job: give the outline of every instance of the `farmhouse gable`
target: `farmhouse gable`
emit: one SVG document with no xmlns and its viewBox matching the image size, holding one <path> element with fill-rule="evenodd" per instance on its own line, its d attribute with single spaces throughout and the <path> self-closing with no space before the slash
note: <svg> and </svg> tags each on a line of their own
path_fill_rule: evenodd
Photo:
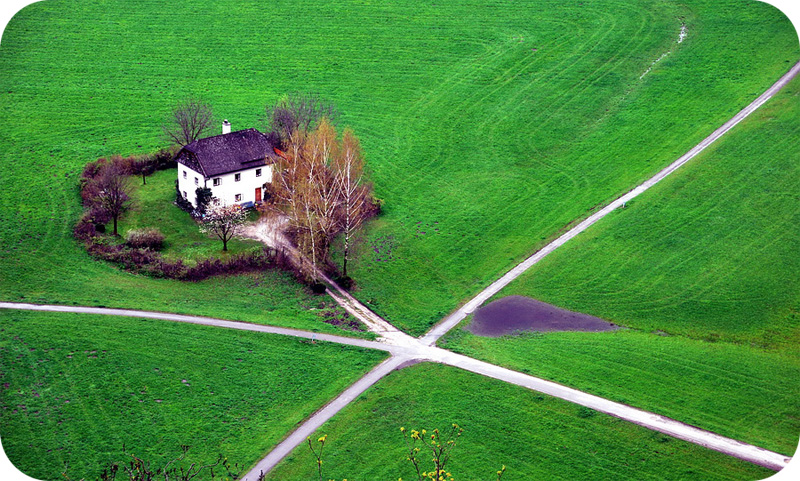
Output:
<svg viewBox="0 0 800 481">
<path fill-rule="evenodd" d="M 272 166 L 276 157 L 274 147 L 265 135 L 253 128 L 234 132 L 229 131 L 227 120 L 223 125 L 223 134 L 197 140 L 183 147 L 176 156 L 178 167 L 178 189 L 187 200 L 196 206 L 196 189 L 202 187 L 210 188 L 214 197 L 226 205 L 237 204 L 248 206 L 261 201 L 266 184 L 272 181 Z"/>
</svg>

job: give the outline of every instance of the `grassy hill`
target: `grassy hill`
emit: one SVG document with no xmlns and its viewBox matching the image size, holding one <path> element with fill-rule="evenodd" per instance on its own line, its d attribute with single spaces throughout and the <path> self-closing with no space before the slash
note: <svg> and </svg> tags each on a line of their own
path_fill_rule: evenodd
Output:
<svg viewBox="0 0 800 481">
<path fill-rule="evenodd" d="M 623 209 L 619 209 L 558 250 L 500 292 L 497 296 L 526 295 L 608 319 L 633 330 L 613 333 L 564 333 L 490 339 L 454 332 L 444 343 L 448 348 L 560 382 L 790 455 L 797 448 L 800 382 L 799 323 L 800 292 L 798 255 L 800 248 L 798 198 L 800 191 L 800 80 L 794 80 L 787 88 L 713 147 Z"/>
<path fill-rule="evenodd" d="M 182 2 L 165 11 L 159 2 L 51 1 L 29 5 L 10 22 L 0 47 L 0 110 L 3 169 L 0 179 L 0 294 L 1 298 L 132 306 L 172 310 L 187 302 L 195 312 L 253 319 L 235 300 L 226 307 L 205 295 L 211 287 L 193 288 L 118 273 L 113 267 L 92 262 L 70 238 L 70 228 L 80 214 L 75 184 L 82 164 L 101 156 L 151 151 L 162 145 L 159 126 L 173 103 L 190 95 L 203 96 L 238 129 L 258 125 L 263 105 L 290 91 L 315 91 L 335 102 L 342 113 L 341 123 L 352 125 L 363 140 L 378 195 L 385 200 L 386 213 L 371 225 L 352 273 L 361 286 L 360 298 L 409 332 L 419 333 L 564 226 L 674 159 L 764 89 L 799 57 L 796 34 L 783 16 L 767 4 L 694 0 L 678 5 L 658 0 L 608 1 L 587 4 L 491 2 L 477 5 L 438 1 L 436 5 L 294 3 Z M 688 36 L 677 44 L 683 23 Z M 644 76 L 654 61 L 671 51 Z"/>
<path fill-rule="evenodd" d="M 37 479 L 60 480 L 64 471 L 72 479 L 96 479 L 103 467 L 113 461 L 126 463 L 123 448 L 148 460 L 155 467 L 180 454 L 180 445 L 191 445 L 187 459 L 200 463 L 213 462 L 220 453 L 231 461 L 249 469 L 294 426 L 383 359 L 385 353 L 277 336 L 149 320 L 85 315 L 4 311 L 0 311 L 0 363 L 3 367 L 0 377 L 0 434 L 6 455 L 20 470 Z"/>
<path fill-rule="evenodd" d="M 455 422 L 464 429 L 447 468 L 457 480 L 473 481 L 495 479 L 495 473 L 503 464 L 508 468 L 502 480 L 555 479 L 732 479 L 751 480 L 767 478 L 772 472 L 713 451 L 666 436 L 582 407 L 454 368 L 433 364 L 422 364 L 393 373 L 372 388 L 321 428 L 311 439 L 328 434 L 323 457 L 324 479 L 416 479 L 415 472 L 406 458 L 407 454 L 400 428 L 446 430 Z M 267 480 L 317 480 L 316 463 L 307 446 L 299 447 L 267 476 Z M 428 457 L 422 449 L 423 468 L 428 468 Z"/>
</svg>

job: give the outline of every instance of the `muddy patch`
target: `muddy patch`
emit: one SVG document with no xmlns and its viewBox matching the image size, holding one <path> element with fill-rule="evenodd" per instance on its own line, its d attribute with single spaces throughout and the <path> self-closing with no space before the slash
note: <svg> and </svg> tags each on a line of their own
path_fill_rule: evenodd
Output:
<svg viewBox="0 0 800 481">
<path fill-rule="evenodd" d="M 483 307 L 476 310 L 472 321 L 465 329 L 476 335 L 487 337 L 498 337 L 524 331 L 550 332 L 559 331 L 579 331 L 598 332 L 618 329 L 619 326 L 596 317 L 585 314 L 569 311 L 537 300 L 522 296 L 509 296 L 494 301 Z"/>
</svg>

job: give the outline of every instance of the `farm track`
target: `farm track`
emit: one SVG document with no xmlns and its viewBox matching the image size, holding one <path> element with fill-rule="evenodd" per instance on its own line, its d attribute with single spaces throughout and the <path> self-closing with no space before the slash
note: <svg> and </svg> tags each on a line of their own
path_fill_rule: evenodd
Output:
<svg viewBox="0 0 800 481">
<path fill-rule="evenodd" d="M 781 470 L 791 461 L 789 457 L 718 435 L 672 419 L 615 402 L 555 383 L 422 343 L 406 334 L 390 332 L 384 343 L 317 333 L 210 318 L 144 311 L 74 306 L 42 305 L 1 302 L 0 308 L 55 312 L 108 315 L 154 319 L 284 335 L 330 342 L 386 351 L 392 355 L 307 419 L 283 440 L 247 474 L 241 479 L 254 481 L 271 469 L 316 430 L 370 387 L 393 371 L 421 361 L 435 362 L 459 368 L 539 392 L 605 413 L 647 428 L 745 460 L 773 470 Z"/>
</svg>

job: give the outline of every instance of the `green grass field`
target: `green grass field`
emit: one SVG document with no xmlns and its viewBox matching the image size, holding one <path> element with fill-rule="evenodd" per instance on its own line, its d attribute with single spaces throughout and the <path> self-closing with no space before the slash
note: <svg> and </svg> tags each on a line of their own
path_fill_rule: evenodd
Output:
<svg viewBox="0 0 800 481">
<path fill-rule="evenodd" d="M 405 457 L 405 445 L 399 429 L 445 429 L 455 422 L 464 428 L 448 468 L 458 481 L 491 480 L 503 464 L 508 468 L 502 480 L 561 479 L 730 479 L 753 480 L 766 478 L 771 472 L 701 447 L 680 441 L 569 403 L 454 368 L 431 364 L 421 364 L 393 373 L 372 388 L 321 428 L 314 436 L 328 435 L 323 455 L 324 479 L 389 480 L 417 478 Z M 267 480 L 316 480 L 316 462 L 306 446 L 300 446 L 268 475 Z"/>
<path fill-rule="evenodd" d="M 800 358 L 794 353 L 762 351 L 750 347 L 721 342 L 712 343 L 675 336 L 663 336 L 635 331 L 621 331 L 602 333 L 567 332 L 484 338 L 459 329 L 441 343 L 443 347 L 535 376 L 551 380 L 609 399 L 663 415 L 732 438 L 791 456 L 796 451 L 800 426 L 800 401 L 797 394 L 800 390 Z"/>
<path fill-rule="evenodd" d="M 565 333 L 489 339 L 457 331 L 443 343 L 448 348 L 640 407 L 731 437 L 791 455 L 795 451 L 800 430 L 798 395 L 800 391 L 800 354 L 796 348 L 800 335 L 800 290 L 798 286 L 800 239 L 798 235 L 800 178 L 800 80 L 793 81 L 785 90 L 695 161 L 553 253 L 497 295 L 526 295 L 575 310 L 600 316 L 636 331 L 609 333 Z M 653 332 L 673 334 L 665 338 Z"/>
<path fill-rule="evenodd" d="M 573 309 L 598 315 L 623 325 L 646 330 L 660 330 L 695 338 L 750 343 L 762 346 L 795 349 L 800 336 L 798 313 L 800 309 L 800 236 L 797 229 L 800 217 L 797 199 L 800 192 L 800 80 L 795 79 L 784 91 L 718 143 L 674 175 L 630 203 L 627 208 L 616 211 L 547 258 L 499 293 L 529 295 Z"/>
<path fill-rule="evenodd" d="M 575 218 L 630 187 L 674 159 L 762 91 L 800 56 L 795 31 L 779 12 L 767 4 L 693 0 L 679 6 L 662 0 L 606 1 L 586 5 L 494 3 L 464 6 L 453 2 L 411 6 L 384 2 L 379 6 L 306 2 L 302 5 L 186 1 L 165 11 L 158 2 L 50 1 L 27 6 L 7 26 L 0 49 L 1 146 L 4 165 L 0 195 L 0 296 L 5 299 L 40 298 L 63 302 L 100 298 L 109 305 L 162 308 L 179 285 L 136 278 L 88 260 L 69 233 L 79 214 L 76 176 L 85 162 L 115 153 L 127 155 L 161 148 L 160 125 L 173 103 L 190 95 L 204 96 L 236 129 L 257 126 L 264 106 L 289 91 L 315 91 L 337 104 L 342 124 L 352 125 L 363 142 L 378 196 L 385 200 L 385 214 L 371 225 L 352 273 L 362 289 L 357 296 L 401 327 L 417 334 Z M 222 310 L 189 290 L 181 293 L 203 311 Z M 105 293 L 105 286 L 125 286 L 128 296 Z M 640 79 L 653 61 L 672 48 L 673 52 Z M 240 307 L 230 306 L 227 317 L 242 316 Z M 682 21 L 689 35 L 677 45 Z"/>
<path fill-rule="evenodd" d="M 177 174 L 175 168 L 157 172 L 147 178 L 147 185 L 142 185 L 141 178 L 131 177 L 131 183 L 135 186 L 132 198 L 132 205 L 120 220 L 120 234 L 124 238 L 126 232 L 132 229 L 147 228 L 157 228 L 166 236 L 162 253 L 166 259 L 183 259 L 189 264 L 205 258 L 214 257 L 223 259 L 251 249 L 257 249 L 263 246 L 260 242 L 235 238 L 229 241 L 227 253 L 222 251 L 222 242 L 217 238 L 201 233 L 197 224 L 189 214 L 172 205 L 175 198 L 175 189 L 174 184 Z M 250 217 L 257 220 L 257 213 L 251 212 Z"/>
<path fill-rule="evenodd" d="M 36 479 L 59 480 L 66 464 L 70 479 L 94 479 L 109 461 L 125 462 L 121 447 L 157 464 L 180 454 L 180 445 L 190 445 L 189 459 L 199 462 L 213 461 L 219 453 L 248 469 L 298 423 L 379 362 L 385 353 L 264 334 L 131 318 L 10 311 L 0 311 L 0 413 L 0 434 L 6 454 L 19 469 Z"/>
<path fill-rule="evenodd" d="M 405 330 L 417 335 L 563 229 L 673 161 L 762 92 L 800 58 L 796 31 L 775 8 L 752 0 L 599 0 L 595 2 L 483 2 L 472 6 L 449 0 L 433 4 L 296 2 L 182 1 L 166 9 L 157 1 L 51 0 L 28 6 L 7 25 L 0 52 L 0 300 L 153 309 L 336 332 L 311 310 L 331 300 L 311 296 L 288 275 L 272 272 L 189 283 L 144 278 L 91 259 L 71 236 L 81 210 L 77 186 L 82 165 L 99 157 L 152 152 L 164 146 L 159 127 L 174 103 L 193 95 L 206 99 L 235 129 L 259 126 L 264 106 L 287 92 L 316 92 L 337 104 L 342 125 L 351 125 L 361 138 L 377 196 L 384 200 L 384 214 L 369 224 L 351 273 L 360 287 L 355 296 Z M 636 272 L 617 273 L 612 283 L 580 305 L 565 287 L 581 276 L 582 265 L 560 271 L 550 291 L 521 290 L 570 307 L 577 306 L 646 330 L 660 328 L 694 337 L 755 343 L 752 357 L 745 356 L 745 346 L 720 346 L 721 358 L 743 357 L 730 371 L 746 392 L 760 392 L 765 384 L 740 379 L 775 365 L 775 380 L 797 363 L 786 347 L 797 341 L 797 260 L 785 258 L 797 239 L 758 246 L 764 256 L 740 256 L 737 249 L 751 244 L 759 213 L 790 207 L 781 219 L 763 218 L 764 239 L 796 218 L 796 144 L 782 137 L 797 134 L 778 111 L 758 121 L 771 132 L 751 147 L 732 146 L 729 157 L 754 155 L 771 163 L 729 164 L 729 171 L 675 177 L 686 189 L 650 191 L 687 198 L 683 206 L 655 219 L 666 225 L 632 225 L 613 241 L 638 261 L 637 239 L 621 239 L 622 234 L 682 228 L 677 219 L 694 212 L 708 223 L 664 240 L 665 262 L 697 243 L 697 255 L 662 277 L 644 273 L 639 287 L 628 284 Z M 488 446 L 484 452 L 463 440 L 463 475 L 489 477 L 503 462 L 529 478 L 604 476 L 641 479 L 639 474 L 756 479 L 767 472 L 601 415 L 582 418 L 578 408 L 442 367 L 424 366 L 394 375 L 370 394 L 340 418 L 347 427 L 339 476 L 354 476 L 371 467 L 393 476 L 403 461 L 389 453 L 358 466 L 364 445 L 400 446 L 398 424 L 459 422 Z M 82 366 L 111 390 L 115 370 L 132 368 L 149 355 L 165 365 L 183 356 L 188 375 L 200 372 L 221 383 L 234 382 L 201 357 L 208 343 L 229 364 L 243 343 L 301 356 L 310 348 L 291 341 L 279 348 L 238 333 L 235 341 L 195 334 L 187 352 L 186 327 L 145 321 L 84 319 L 63 336 L 49 315 L 15 314 L 14 326 L 30 326 L 20 338 L 44 343 L 27 352 L 8 337 L 20 357 L 3 361 L 3 372 L 32 384 L 52 366 L 36 357 L 43 348 L 96 350 L 101 341 L 113 347 Z M 83 425 L 50 430 L 52 420 L 31 419 L 3 444 L 10 456 L 35 457 L 30 428 L 65 433 L 87 446 L 106 441 Z M 750 224 L 740 225 L 720 213 L 728 183 L 704 184 L 709 179 L 757 187 L 727 191 L 731 199 L 747 196 Z M 779 416 L 757 422 L 744 436 L 759 440 L 773 419 L 777 433 L 765 441 L 785 451 L 787 434 L 798 425 Z M 589 280 L 608 282 L 618 263 L 641 271 L 615 252 L 586 261 Z M 247 430 L 225 445 L 251 462 L 269 445 L 252 443 Z M 166 422 L 177 431 L 190 409 L 169 411 L 140 422 Z M 83 329 L 109 322 L 134 339 L 128 342 Z M 690 358 L 714 348 L 678 337 L 671 341 Z M 631 336 L 618 342 L 645 358 L 651 338 Z M 621 223 L 647 203 L 644 197 L 606 221 Z M 156 446 L 164 454 L 181 440 L 174 431 Z M 793 405 L 782 393 L 767 392 L 787 414 Z M 169 394 L 172 387 L 150 372 L 140 375 Z M 103 399 L 86 406 L 86 413 L 109 415 Z M 745 425 L 720 418 L 715 425 L 737 432 Z M 577 371 L 570 382 L 592 384 L 591 375 Z M 57 466 L 68 447 L 54 454 L 41 452 Z M 317 405 L 333 396 L 344 383 L 319 395 Z M 163 349 L 145 356 L 143 339 Z M 502 362 L 508 362 L 527 347 L 514 346 Z M 55 397 L 74 392 L 66 385 L 52 389 Z M 435 388 L 443 375 L 452 380 L 445 391 Z M 118 435 L 118 442 L 129 428 L 117 417 Z M 670 305 L 664 292 L 687 297 Z M 594 385 L 608 394 L 621 393 L 610 385 Z M 493 347 L 488 343 L 474 348 L 487 356 Z M 710 253 L 719 256 L 717 264 L 702 264 Z M 130 345 L 125 359 L 110 356 Z M 271 367 L 275 358 L 265 352 L 261 360 Z M 479 411 L 481 399 L 498 408 Z M 541 458 L 523 462 L 531 452 L 541 452 Z M 280 438 L 291 422 L 270 434 Z M 712 237 L 728 228 L 719 245 Z M 682 24 L 689 34 L 677 44 Z M 293 405 L 298 421 L 306 411 Z M 657 280 L 661 290 L 643 288 Z M 314 359 L 331 365 L 331 356 Z"/>
</svg>

